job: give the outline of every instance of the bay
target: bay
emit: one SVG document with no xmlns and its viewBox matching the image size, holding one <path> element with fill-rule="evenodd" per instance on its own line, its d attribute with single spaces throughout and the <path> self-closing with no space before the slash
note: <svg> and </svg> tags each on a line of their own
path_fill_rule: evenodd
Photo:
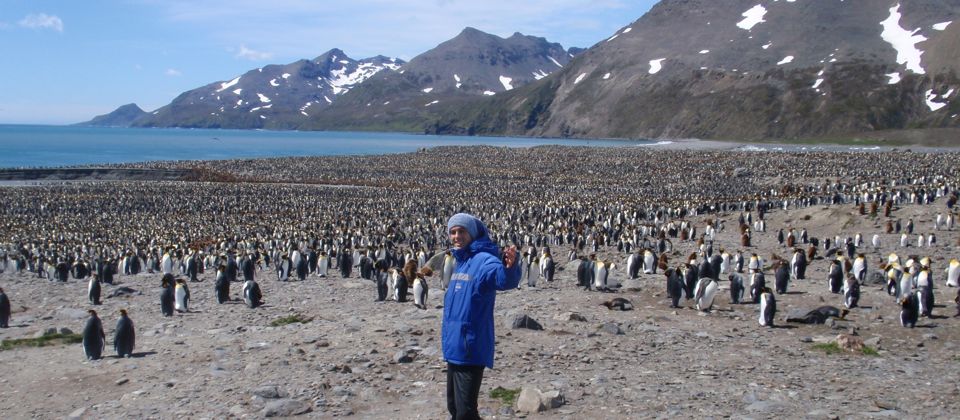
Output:
<svg viewBox="0 0 960 420">
<path fill-rule="evenodd" d="M 445 145 L 482 145 L 516 147 L 530 147 L 542 145 L 560 145 L 606 147 L 649 145 L 655 142 L 644 140 L 631 141 L 501 137 L 475 137 L 419 135 L 402 133 L 331 132 L 152 128 L 115 128 L 68 126 L 22 125 L 0 125 L 0 168 L 22 168 L 53 167 L 172 160 L 210 160 L 296 156 L 366 155 L 413 152 L 421 148 Z"/>
</svg>

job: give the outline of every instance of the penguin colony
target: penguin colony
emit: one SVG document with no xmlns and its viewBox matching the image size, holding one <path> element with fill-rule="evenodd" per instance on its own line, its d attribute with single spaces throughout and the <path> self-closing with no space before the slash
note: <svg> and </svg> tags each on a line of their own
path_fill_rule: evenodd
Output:
<svg viewBox="0 0 960 420">
<path fill-rule="evenodd" d="M 446 252 L 445 221 L 463 205 L 486 221 L 500 246 L 515 244 L 523 251 L 524 289 L 570 288 L 574 280 L 559 285 L 555 278 L 562 269 L 570 279 L 582 273 L 584 289 L 630 295 L 619 288 L 625 280 L 639 280 L 647 290 L 662 290 L 663 305 L 709 313 L 735 304 L 756 308 L 751 324 L 769 328 L 782 322 L 783 307 L 799 297 L 790 294 L 794 282 L 820 282 L 837 300 L 824 303 L 855 311 L 866 302 L 877 305 L 872 279 L 882 275 L 884 303 L 900 307 L 900 325 L 913 328 L 933 316 L 954 315 L 933 299 L 935 289 L 958 286 L 957 244 L 936 242 L 937 233 L 953 231 L 957 208 L 946 205 L 957 195 L 958 155 L 947 153 L 775 153 L 775 159 L 758 159 L 754 153 L 616 150 L 577 148 L 512 149 L 443 147 L 413 154 L 361 157 L 293 158 L 246 161 L 151 163 L 126 166 L 191 168 L 207 174 L 229 174 L 237 183 L 165 182 L 76 183 L 0 188 L 11 204 L 2 211 L 0 268 L 21 277 L 66 282 L 77 278 L 86 284 L 84 307 L 102 305 L 101 293 L 118 281 L 157 296 L 163 316 L 204 316 L 191 304 L 190 291 L 216 297 L 218 303 L 242 302 L 251 309 L 271 310 L 259 284 L 296 288 L 301 281 L 333 281 L 331 277 L 369 279 L 372 301 L 408 302 L 420 309 L 437 309 L 455 262 Z M 802 219 L 789 226 L 767 226 L 765 213 L 806 209 L 842 210 L 878 219 L 876 232 L 834 232 L 829 236 L 810 237 Z M 85 357 L 102 358 L 106 335 L 95 311 L 83 329 Z M 134 354 L 134 324 L 124 310 L 113 335 L 115 350 L 122 358 Z M 437 163 L 471 155 L 466 171 L 477 176 L 462 177 L 452 168 Z M 692 164 L 667 170 L 640 164 L 654 158 Z M 923 206 L 923 221 L 898 215 L 902 206 Z M 759 235 L 777 236 L 779 247 L 761 249 L 754 245 Z M 828 268 L 826 278 L 806 277 L 808 267 Z M 708 170 L 691 163 L 706 159 L 712 162 Z M 546 173 L 548 182 L 524 185 Z M 306 180 L 297 185 L 263 181 Z M 748 168 L 749 176 L 735 176 L 737 168 Z M 782 180 L 773 186 L 764 179 L 775 176 Z M 720 248 L 721 238 L 737 238 Z M 518 188 L 502 189 L 501 180 Z M 0 322 L 5 319 L 0 298 Z"/>
</svg>

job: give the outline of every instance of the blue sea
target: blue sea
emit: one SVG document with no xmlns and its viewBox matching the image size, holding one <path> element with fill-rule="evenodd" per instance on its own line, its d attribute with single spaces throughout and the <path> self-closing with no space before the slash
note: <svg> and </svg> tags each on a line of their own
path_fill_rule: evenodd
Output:
<svg viewBox="0 0 960 420">
<path fill-rule="evenodd" d="M 118 128 L 30 125 L 0 125 L 0 168 L 21 168 L 52 167 L 166 160 L 210 160 L 296 156 L 366 155 L 411 152 L 421 148 L 445 145 L 483 145 L 517 147 L 531 147 L 541 145 L 565 145 L 607 147 L 653 144 L 653 141 L 580 140 L 537 138 L 434 136 L 397 133 L 269 131 L 256 130 Z"/>
</svg>

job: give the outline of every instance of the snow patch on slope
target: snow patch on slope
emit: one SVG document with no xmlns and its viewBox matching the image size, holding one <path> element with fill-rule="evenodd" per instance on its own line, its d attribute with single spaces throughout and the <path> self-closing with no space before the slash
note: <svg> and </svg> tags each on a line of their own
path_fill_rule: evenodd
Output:
<svg viewBox="0 0 960 420">
<path fill-rule="evenodd" d="M 915 34 L 921 29 L 909 31 L 901 27 L 899 22 L 902 15 L 899 11 L 900 3 L 889 9 L 890 15 L 888 18 L 880 23 L 883 27 L 881 35 L 882 39 L 891 44 L 897 52 L 897 64 L 905 64 L 907 69 L 918 74 L 925 74 L 925 70 L 921 67 L 921 55 L 924 53 L 916 47 L 917 43 L 927 40 L 924 36 Z"/>
<path fill-rule="evenodd" d="M 666 59 L 664 58 L 659 58 L 661 59 L 650 60 L 649 62 L 650 68 L 648 72 L 650 73 L 648 74 L 655 74 L 661 71 L 662 69 L 662 62 Z"/>
<path fill-rule="evenodd" d="M 506 91 L 512 90 L 513 89 L 512 82 L 512 78 L 501 75 L 499 78 L 500 83 L 501 83 Z"/>
<path fill-rule="evenodd" d="M 763 18 L 767 12 L 766 8 L 759 4 L 743 13 L 744 19 L 737 23 L 737 27 L 749 31 L 756 25 L 760 23 L 765 22 Z"/>
<path fill-rule="evenodd" d="M 242 76 L 239 76 L 234 79 L 230 81 L 221 84 L 221 85 L 220 89 L 216 90 L 215 92 L 221 92 L 237 84 Z"/>
</svg>

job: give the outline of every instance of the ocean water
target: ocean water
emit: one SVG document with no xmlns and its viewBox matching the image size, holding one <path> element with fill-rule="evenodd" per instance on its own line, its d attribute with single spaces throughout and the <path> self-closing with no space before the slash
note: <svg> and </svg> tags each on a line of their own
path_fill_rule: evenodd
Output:
<svg viewBox="0 0 960 420">
<path fill-rule="evenodd" d="M 609 147 L 619 147 L 654 144 L 653 141 L 581 140 L 501 137 L 428 136 L 398 133 L 320 132 L 241 130 L 121 128 L 29 125 L 0 125 L 0 168 L 23 168 L 105 164 L 165 160 L 207 160 L 296 156 L 363 155 L 411 152 L 420 148 L 447 145 L 483 145 L 517 147 L 531 147 L 541 145 L 563 145 Z"/>
</svg>

